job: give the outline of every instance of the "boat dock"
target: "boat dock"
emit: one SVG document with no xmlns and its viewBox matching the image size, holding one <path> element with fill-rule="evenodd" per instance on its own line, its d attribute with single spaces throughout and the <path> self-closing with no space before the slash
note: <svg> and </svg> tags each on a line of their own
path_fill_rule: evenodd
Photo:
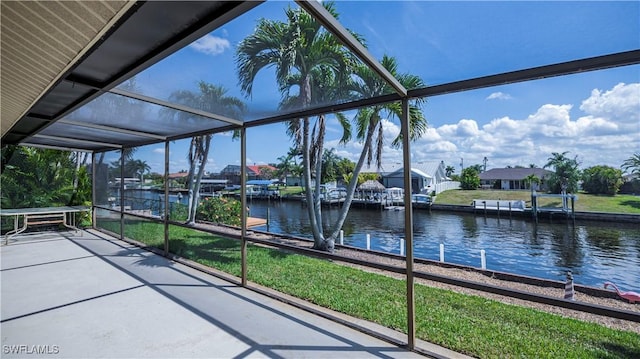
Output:
<svg viewBox="0 0 640 359">
<path fill-rule="evenodd" d="M 268 223 L 267 219 L 261 218 L 251 217 L 247 217 L 247 228 L 250 228 L 265 225 Z"/>
</svg>

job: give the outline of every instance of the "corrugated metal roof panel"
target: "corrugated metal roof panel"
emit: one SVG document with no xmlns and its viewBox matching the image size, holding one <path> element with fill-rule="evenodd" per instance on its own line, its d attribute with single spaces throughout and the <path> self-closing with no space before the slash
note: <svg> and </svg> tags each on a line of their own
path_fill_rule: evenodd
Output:
<svg viewBox="0 0 640 359">
<path fill-rule="evenodd" d="M 28 109 L 89 49 L 135 1 L 67 1 L 63 2 L 45 1 L 1 1 L 1 37 L 0 41 L 2 66 L 0 75 L 2 84 L 0 96 L 2 100 L 1 108 L 1 130 L 3 136 Z"/>
</svg>

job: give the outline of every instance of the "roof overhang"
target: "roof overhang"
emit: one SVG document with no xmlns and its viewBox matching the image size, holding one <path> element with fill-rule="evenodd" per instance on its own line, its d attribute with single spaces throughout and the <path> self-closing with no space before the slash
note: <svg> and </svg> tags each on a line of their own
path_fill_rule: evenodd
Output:
<svg viewBox="0 0 640 359">
<path fill-rule="evenodd" d="M 1 115 L 2 139 L 16 123 L 62 79 L 64 75 L 85 57 L 135 6 L 134 1 L 97 1 L 70 3 L 55 3 L 45 4 L 41 2 L 6 1 L 1 3 L 1 41 L 2 45 L 1 60 L 2 64 L 1 71 L 2 83 L 1 92 L 2 104 Z"/>
<path fill-rule="evenodd" d="M 20 144 L 66 115 L 202 36 L 261 3 L 257 1 L 97 1 L 71 3 L 6 1 L 2 5 L 2 144 Z M 51 142 L 44 147 L 96 149 L 104 149 L 104 144 L 87 145 L 80 140 L 67 141 L 48 138 Z M 239 122 L 216 115 L 216 119 L 237 126 Z M 153 135 L 148 141 L 159 141 Z M 113 131 L 123 130 L 114 127 Z"/>
</svg>

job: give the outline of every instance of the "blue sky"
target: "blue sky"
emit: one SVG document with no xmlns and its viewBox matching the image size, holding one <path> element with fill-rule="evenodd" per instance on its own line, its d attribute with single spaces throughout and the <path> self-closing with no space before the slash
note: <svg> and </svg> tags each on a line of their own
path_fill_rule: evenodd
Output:
<svg viewBox="0 0 640 359">
<path fill-rule="evenodd" d="M 416 74 L 431 85 L 640 48 L 640 2 L 417 2 L 337 1 L 336 6 L 342 24 L 365 37 L 370 52 L 378 59 L 387 54 L 397 58 L 400 72 Z M 582 162 L 582 167 L 603 164 L 619 167 L 624 160 L 640 150 L 640 65 L 632 66 L 445 95 L 429 98 L 423 110 L 429 122 L 428 133 L 411 146 L 413 161 L 443 161 L 459 170 L 462 157 L 466 166 L 481 163 L 484 157 L 488 158 L 488 168 L 531 164 L 544 165 L 551 153 L 568 151 Z M 269 1 L 150 68 L 136 77 L 143 94 L 165 99 L 176 89 L 195 90 L 198 81 L 202 80 L 228 88 L 228 95 L 244 99 L 252 113 L 274 111 L 280 99 L 271 70 L 264 70 L 256 79 L 253 96 L 247 99 L 238 89 L 234 62 L 235 46 L 252 31 L 259 18 L 284 19 L 284 7 L 292 3 L 281 1 Z M 248 130 L 247 160 L 249 164 L 275 162 L 292 146 L 281 123 Z M 226 134 L 214 135 L 207 171 L 217 172 L 227 164 L 239 164 L 239 143 Z M 345 146 L 338 145 L 339 128 L 335 120 L 329 120 L 326 147 L 335 149 L 337 154 L 355 161 L 362 146 L 354 140 Z M 136 156 L 146 160 L 156 172 L 162 172 L 164 145 L 158 144 L 139 149 Z M 172 173 L 186 168 L 186 140 L 171 145 L 170 166 Z M 388 163 L 401 162 L 402 150 L 386 147 L 383 160 Z M 399 130 L 398 119 L 389 119 L 385 124 L 388 145 Z"/>
</svg>

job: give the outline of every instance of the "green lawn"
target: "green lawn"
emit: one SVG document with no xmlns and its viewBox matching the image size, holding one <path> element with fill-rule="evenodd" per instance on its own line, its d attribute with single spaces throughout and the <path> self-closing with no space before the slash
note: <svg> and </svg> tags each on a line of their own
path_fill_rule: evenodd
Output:
<svg viewBox="0 0 640 359">
<path fill-rule="evenodd" d="M 298 195 L 302 194 L 303 190 L 304 189 L 300 186 L 285 186 L 287 187 L 280 186 L 278 188 L 280 192 L 281 196 L 285 196 Z"/>
<path fill-rule="evenodd" d="M 480 358 L 623 358 L 640 357 L 640 334 L 614 330 L 595 324 L 569 319 L 539 311 L 501 303 L 480 297 L 463 295 L 449 291 L 416 285 L 416 337 Z M 248 280 L 335 310 L 378 323 L 387 327 L 406 332 L 405 282 L 384 275 L 371 273 L 327 261 L 258 246 L 248 245 Z M 236 276 L 240 276 L 240 246 L 238 241 L 216 236 L 186 228 L 170 226 L 170 251 L 174 253 Z M 135 224 L 131 221 L 126 232 L 142 242 L 159 246 L 157 231 L 150 222 Z"/>
<path fill-rule="evenodd" d="M 625 213 L 640 214 L 640 197 L 631 195 L 618 195 L 614 196 L 594 195 L 579 192 L 577 201 L 575 203 L 576 211 L 618 213 Z M 438 194 L 434 204 L 470 205 L 474 199 L 484 199 L 495 200 L 499 199 L 510 200 L 524 200 L 527 204 L 527 206 L 531 206 L 531 195 L 529 191 L 476 190 L 450 190 Z M 561 206 L 560 198 L 540 198 L 538 203 L 542 206 L 548 206 L 557 207 Z"/>
</svg>

